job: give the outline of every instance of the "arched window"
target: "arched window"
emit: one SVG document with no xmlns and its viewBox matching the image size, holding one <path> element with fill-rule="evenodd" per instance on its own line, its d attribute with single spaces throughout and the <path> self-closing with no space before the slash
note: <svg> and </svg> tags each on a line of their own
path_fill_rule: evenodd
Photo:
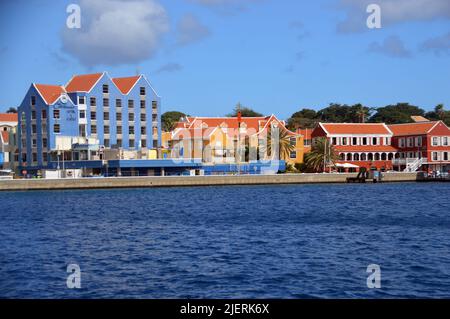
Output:
<svg viewBox="0 0 450 319">
<path fill-rule="evenodd" d="M 353 154 L 349 153 L 347 155 L 347 161 L 352 161 L 352 155 Z"/>
<path fill-rule="evenodd" d="M 339 158 L 339 159 L 343 161 L 344 159 L 345 161 L 345 153 L 340 153 Z"/>
<path fill-rule="evenodd" d="M 379 153 L 375 153 L 375 159 L 374 157 L 375 161 L 379 161 L 380 159 L 380 154 Z"/>
<path fill-rule="evenodd" d="M 368 155 L 368 159 L 369 161 L 373 161 L 373 157 L 374 159 L 373 154 L 374 153 L 369 153 Z"/>
<path fill-rule="evenodd" d="M 382 153 L 381 156 L 381 160 L 386 160 L 387 158 L 387 157 L 386 153 Z"/>
<path fill-rule="evenodd" d="M 355 153 L 353 157 L 354 161 L 359 161 L 360 158 L 359 153 Z"/>
<path fill-rule="evenodd" d="M 360 157 L 361 162 L 362 161 L 366 161 L 367 159 L 367 157 L 366 153 L 362 153 Z"/>
<path fill-rule="evenodd" d="M 388 156 L 388 160 L 392 160 L 394 158 L 394 154 L 393 153 L 389 153 Z"/>
</svg>

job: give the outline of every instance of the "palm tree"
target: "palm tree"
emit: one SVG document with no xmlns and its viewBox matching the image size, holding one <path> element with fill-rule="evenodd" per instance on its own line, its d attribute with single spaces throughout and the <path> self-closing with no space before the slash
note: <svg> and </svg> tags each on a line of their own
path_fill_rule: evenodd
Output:
<svg viewBox="0 0 450 319">
<path fill-rule="evenodd" d="M 333 146 L 325 137 L 321 137 L 314 142 L 312 146 L 311 152 L 305 154 L 305 163 L 308 169 L 312 170 L 316 172 L 323 171 L 325 166 L 327 166 L 336 162 L 338 158 Z"/>
<path fill-rule="evenodd" d="M 283 129 L 273 127 L 267 131 L 267 145 L 262 147 L 263 152 L 265 153 L 273 159 L 275 159 L 276 152 L 278 151 L 280 161 L 282 159 L 286 160 L 290 158 L 290 154 L 295 150 L 295 146 L 291 144 L 291 138 L 292 136 L 288 133 L 287 129 L 283 128 Z M 273 142 L 278 143 L 278 150 L 275 148 L 273 150 L 272 144 Z M 273 136 L 273 141 L 272 139 Z"/>
<path fill-rule="evenodd" d="M 441 120 L 444 118 L 445 111 L 444 109 L 444 105 L 442 104 L 438 104 L 435 108 L 435 112 Z"/>
</svg>

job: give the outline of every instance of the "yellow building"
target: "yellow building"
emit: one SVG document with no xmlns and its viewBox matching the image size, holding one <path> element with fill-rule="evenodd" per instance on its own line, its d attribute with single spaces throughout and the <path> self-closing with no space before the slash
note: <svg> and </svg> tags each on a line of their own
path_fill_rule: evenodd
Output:
<svg viewBox="0 0 450 319">
<path fill-rule="evenodd" d="M 203 163 L 222 164 L 241 163 L 262 160 L 276 160 L 281 159 L 291 164 L 302 163 L 304 154 L 304 141 L 302 135 L 288 130 L 284 122 L 272 115 L 267 117 L 243 117 L 240 122 L 236 117 L 215 118 L 199 117 L 187 117 L 178 122 L 173 132 L 162 132 L 162 145 L 168 157 L 177 158 L 201 159 Z M 276 154 L 270 155 L 271 145 L 277 145 L 276 141 L 271 142 L 272 135 L 281 137 L 292 145 L 292 151 L 287 154 L 275 158 Z M 283 132 L 278 134 L 274 132 Z"/>
</svg>

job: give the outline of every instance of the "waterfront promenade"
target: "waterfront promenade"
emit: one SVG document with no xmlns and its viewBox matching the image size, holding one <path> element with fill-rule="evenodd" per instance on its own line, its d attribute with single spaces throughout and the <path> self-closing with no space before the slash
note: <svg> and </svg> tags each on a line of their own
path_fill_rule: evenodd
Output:
<svg viewBox="0 0 450 319">
<path fill-rule="evenodd" d="M 347 174 L 291 174 L 269 175 L 251 175 L 229 176 L 176 176 L 154 177 L 123 177 L 101 178 L 61 179 L 34 179 L 6 180 L 0 181 L 0 191 L 48 190 L 69 189 L 88 189 L 111 188 L 135 188 L 158 187 L 199 186 L 236 185 L 262 185 L 285 184 L 346 183 L 346 178 L 356 176 L 355 172 Z M 417 180 L 417 173 L 384 173 L 383 178 L 383 182 L 411 182 Z"/>
</svg>

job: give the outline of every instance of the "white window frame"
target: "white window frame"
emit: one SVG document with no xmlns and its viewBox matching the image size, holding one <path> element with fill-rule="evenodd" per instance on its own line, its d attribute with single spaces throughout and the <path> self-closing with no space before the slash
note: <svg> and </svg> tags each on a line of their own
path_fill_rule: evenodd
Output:
<svg viewBox="0 0 450 319">
<path fill-rule="evenodd" d="M 440 146 L 440 137 L 434 136 L 432 138 L 432 146 Z M 437 142 L 438 143 L 435 143 L 435 139 Z"/>
</svg>

